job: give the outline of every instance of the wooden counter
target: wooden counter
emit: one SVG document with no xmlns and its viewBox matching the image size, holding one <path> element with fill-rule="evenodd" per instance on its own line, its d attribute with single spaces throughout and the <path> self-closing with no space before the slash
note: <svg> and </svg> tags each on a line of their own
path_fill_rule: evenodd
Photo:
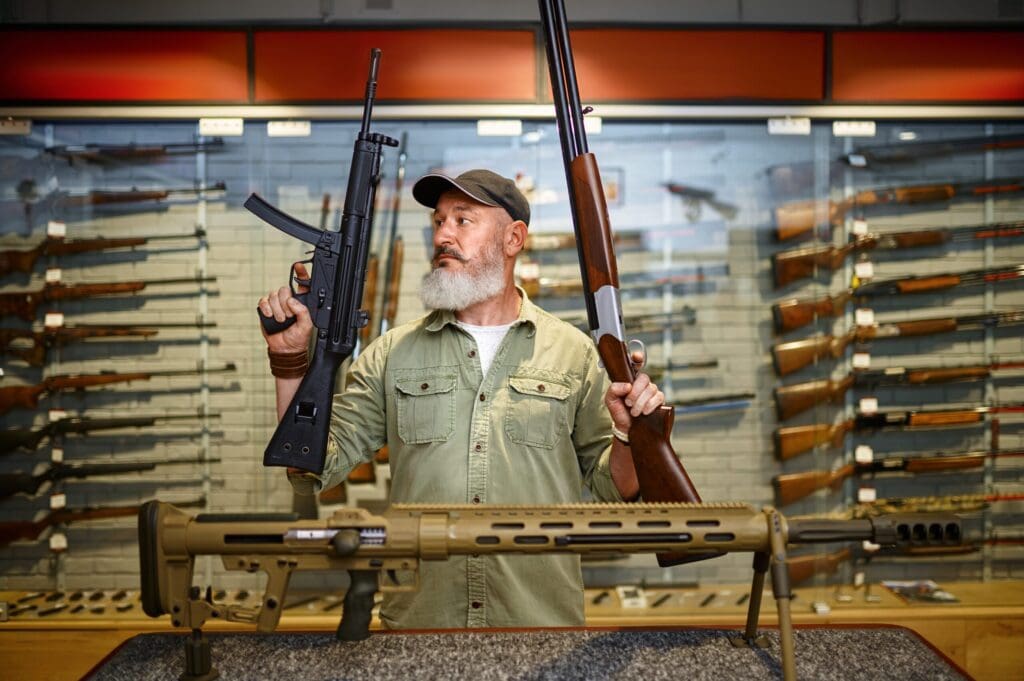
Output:
<svg viewBox="0 0 1024 681">
<path fill-rule="evenodd" d="M 870 590 L 878 602 L 865 602 L 863 590 L 843 589 L 853 599 L 848 602 L 837 601 L 833 589 L 797 588 L 793 608 L 795 623 L 820 625 L 866 623 L 902 625 L 917 632 L 979 680 L 1014 678 L 1024 667 L 1024 612 L 1024 582 L 996 581 L 985 583 L 949 583 L 941 585 L 960 599 L 959 604 L 910 603 L 878 585 Z M 106 605 L 103 615 L 61 612 L 40 618 L 37 611 L 51 605 L 41 597 L 29 602 L 38 606 L 0 623 L 0 665 L 7 678 L 77 680 L 125 640 L 140 633 L 171 631 L 168 618 L 150 619 L 142 612 L 135 591 L 115 602 L 108 598 L 90 603 Z M 643 591 L 647 607 L 626 607 L 615 589 L 587 589 L 587 625 L 591 626 L 628 626 L 689 625 L 743 627 L 747 604 L 738 602 L 749 591 L 747 586 L 718 585 L 690 589 L 649 587 Z M 324 613 L 323 609 L 338 601 L 336 597 L 326 597 L 285 611 L 278 631 L 333 631 L 337 626 L 341 612 L 336 608 Z M 204 629 L 210 631 L 253 631 L 253 625 L 212 621 Z M 775 605 L 768 593 L 763 602 L 761 622 L 775 624 Z M 0 600 L 14 604 L 25 592 L 0 592 Z M 125 608 L 132 604 L 125 612 L 116 612 L 117 605 Z M 375 616 L 372 627 L 379 626 Z"/>
</svg>

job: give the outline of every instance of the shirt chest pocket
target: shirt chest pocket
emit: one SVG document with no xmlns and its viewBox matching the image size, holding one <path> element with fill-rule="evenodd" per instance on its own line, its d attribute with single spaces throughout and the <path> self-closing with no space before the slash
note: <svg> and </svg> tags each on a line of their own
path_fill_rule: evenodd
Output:
<svg viewBox="0 0 1024 681">
<path fill-rule="evenodd" d="M 505 419 L 506 436 L 514 443 L 551 450 L 569 429 L 567 409 L 571 389 L 567 379 L 554 376 L 551 372 L 538 373 L 522 372 L 509 376 L 509 406 Z"/>
<path fill-rule="evenodd" d="M 457 374 L 450 370 L 429 372 L 417 370 L 414 375 L 396 376 L 395 380 L 398 434 L 404 443 L 411 444 L 419 444 L 446 441 L 453 435 L 455 424 L 455 395 L 457 383 Z"/>
</svg>

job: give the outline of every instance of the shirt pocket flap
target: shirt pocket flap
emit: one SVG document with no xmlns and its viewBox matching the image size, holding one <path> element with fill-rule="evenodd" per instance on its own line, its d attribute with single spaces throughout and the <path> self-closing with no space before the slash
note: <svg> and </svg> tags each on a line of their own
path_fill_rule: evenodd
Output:
<svg viewBox="0 0 1024 681">
<path fill-rule="evenodd" d="M 557 400 L 566 400 L 571 392 L 568 385 L 546 378 L 540 378 L 532 376 L 517 375 L 509 377 L 509 385 L 515 391 L 521 394 L 547 398 Z"/>
<path fill-rule="evenodd" d="M 456 388 L 457 377 L 454 373 L 445 375 L 435 375 L 427 377 L 396 379 L 395 386 L 397 391 L 410 396 L 418 396 L 452 392 Z"/>
</svg>

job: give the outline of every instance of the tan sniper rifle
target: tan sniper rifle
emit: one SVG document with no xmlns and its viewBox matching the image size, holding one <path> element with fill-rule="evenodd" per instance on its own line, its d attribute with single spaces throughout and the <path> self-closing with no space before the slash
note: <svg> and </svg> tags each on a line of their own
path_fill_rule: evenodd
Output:
<svg viewBox="0 0 1024 681">
<path fill-rule="evenodd" d="M 367 639 L 375 591 L 414 591 L 418 584 L 398 585 L 395 571 L 416 571 L 420 561 L 446 560 L 453 555 L 566 553 L 662 553 L 704 555 L 735 551 L 754 552 L 754 572 L 745 633 L 733 642 L 741 646 L 755 642 L 765 576 L 770 567 L 778 610 L 783 664 L 786 679 L 795 678 L 788 572 L 785 567 L 787 544 L 867 540 L 880 545 L 948 546 L 960 543 L 960 519 L 948 514 L 904 514 L 852 520 L 787 520 L 772 508 L 759 511 L 745 504 L 583 504 L 556 506 L 393 505 L 379 516 L 360 508 L 342 508 L 326 519 L 298 520 L 287 514 L 205 514 L 194 517 L 167 503 L 149 501 L 139 512 L 140 560 L 143 610 L 152 618 L 170 613 L 172 625 L 193 630 L 186 644 L 186 673 L 195 676 L 210 672 L 210 648 L 200 629 L 209 618 L 255 623 L 258 631 L 271 632 L 278 623 L 291 575 L 300 570 L 347 570 L 351 581 L 337 635 L 343 641 Z M 265 572 L 269 579 L 259 608 L 216 603 L 193 584 L 195 557 L 218 554 L 229 571 Z"/>
</svg>

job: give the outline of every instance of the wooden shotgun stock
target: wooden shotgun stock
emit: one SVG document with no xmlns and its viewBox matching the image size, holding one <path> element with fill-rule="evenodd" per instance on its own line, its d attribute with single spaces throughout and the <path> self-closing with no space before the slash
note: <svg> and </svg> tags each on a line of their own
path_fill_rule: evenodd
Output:
<svg viewBox="0 0 1024 681">
<path fill-rule="evenodd" d="M 561 0 L 539 0 L 539 4 L 553 96 L 580 263 L 589 326 L 602 361 L 612 381 L 632 383 L 637 374 L 625 342 L 617 268 L 605 196 L 596 159 L 589 151 L 583 121 L 584 109 L 581 105 L 564 5 Z M 629 434 L 631 451 L 643 500 L 650 502 L 700 502 L 700 497 L 671 445 L 673 409 L 663 406 L 651 414 L 633 418 Z M 722 554 L 713 553 L 698 556 L 658 554 L 659 565 L 666 566 Z"/>
</svg>

